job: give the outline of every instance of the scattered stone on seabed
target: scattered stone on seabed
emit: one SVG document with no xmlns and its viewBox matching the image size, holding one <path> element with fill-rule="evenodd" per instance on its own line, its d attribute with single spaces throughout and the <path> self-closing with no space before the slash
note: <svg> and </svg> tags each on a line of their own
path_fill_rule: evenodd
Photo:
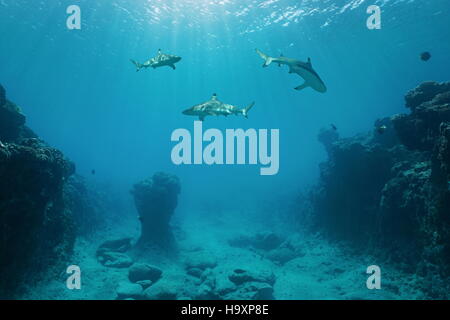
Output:
<svg viewBox="0 0 450 320">
<path fill-rule="evenodd" d="M 135 283 L 135 282 L 143 280 L 151 280 L 153 283 L 157 281 L 161 278 L 163 271 L 156 267 L 148 264 L 142 263 L 135 263 L 129 268 L 129 272 L 128 276 L 130 281 Z"/>
<path fill-rule="evenodd" d="M 237 286 L 226 277 L 222 276 L 216 278 L 216 282 L 215 289 L 216 293 L 220 296 L 224 296 L 236 290 L 237 290 Z"/>
<path fill-rule="evenodd" d="M 121 238 L 121 239 L 105 241 L 105 242 L 101 244 L 97 252 L 107 251 L 122 252 L 122 253 L 128 251 L 131 247 L 131 242 L 132 238 L 126 237 L 128 238 Z"/>
<path fill-rule="evenodd" d="M 96 252 L 97 260 L 103 265 L 107 267 L 123 268 L 127 268 L 133 264 L 133 260 L 126 254 L 124 252 L 128 251 L 131 247 L 131 238 L 121 238 L 123 239 L 113 240 L 107 241 L 100 245 Z"/>
<path fill-rule="evenodd" d="M 129 298 L 138 299 L 142 299 L 143 297 L 143 293 L 144 291 L 141 285 L 133 283 L 125 282 L 120 282 L 116 290 L 117 295 L 117 299 L 125 299 Z"/>
<path fill-rule="evenodd" d="M 203 270 L 199 268 L 188 268 L 187 270 L 187 274 L 188 274 L 195 277 L 200 278 L 202 276 Z"/>
<path fill-rule="evenodd" d="M 266 283 L 256 282 L 248 282 L 238 287 L 236 291 L 231 292 L 224 297 L 227 300 L 274 300 L 273 293 L 273 288 L 270 284 Z"/>
<path fill-rule="evenodd" d="M 126 268 L 132 265 L 133 264 L 133 260 L 127 255 L 123 253 L 117 252 L 104 252 L 102 255 L 97 257 L 99 262 L 103 265 L 107 267 L 118 268 Z"/>
<path fill-rule="evenodd" d="M 217 265 L 217 261 L 215 257 L 209 253 L 201 251 L 199 252 L 191 253 L 185 261 L 185 266 L 186 264 L 187 269 L 198 268 L 196 269 L 204 270 L 208 268 L 215 268 Z"/>
<path fill-rule="evenodd" d="M 141 285 L 144 290 L 151 286 L 154 283 L 150 280 L 141 280 L 136 282 L 137 284 Z"/>
<path fill-rule="evenodd" d="M 273 285 L 276 279 L 272 271 L 264 270 L 256 270 L 248 271 L 241 269 L 235 269 L 232 274 L 229 275 L 229 280 L 237 285 L 240 285 L 246 282 L 264 282 Z"/>
<path fill-rule="evenodd" d="M 297 256 L 295 252 L 292 249 L 285 247 L 281 248 L 278 248 L 270 251 L 264 256 L 268 259 L 275 263 L 280 264 L 278 265 L 283 265 Z"/>
<path fill-rule="evenodd" d="M 157 283 L 148 288 L 144 291 L 144 298 L 148 300 L 176 300 L 177 298 L 177 291 L 169 282 L 165 281 L 161 281 Z"/>
</svg>

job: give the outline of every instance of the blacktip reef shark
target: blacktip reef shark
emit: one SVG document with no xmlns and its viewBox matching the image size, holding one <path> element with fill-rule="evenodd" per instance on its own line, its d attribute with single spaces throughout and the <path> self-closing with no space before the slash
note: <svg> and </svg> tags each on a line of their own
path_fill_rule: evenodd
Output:
<svg viewBox="0 0 450 320">
<path fill-rule="evenodd" d="M 159 67 L 168 66 L 175 70 L 176 69 L 175 64 L 181 60 L 182 58 L 178 56 L 174 55 L 166 54 L 162 53 L 161 49 L 158 49 L 158 54 L 154 57 L 148 60 L 142 64 L 131 59 L 130 61 L 135 65 L 137 69 L 136 72 L 140 71 L 142 68 L 146 68 L 150 67 L 154 68 L 154 69 Z"/>
<path fill-rule="evenodd" d="M 185 115 L 198 116 L 200 121 L 204 120 L 206 116 L 217 116 L 224 115 L 222 116 L 235 115 L 242 115 L 248 119 L 248 113 L 253 106 L 254 106 L 254 102 L 245 108 L 240 109 L 232 105 L 227 104 L 223 103 L 217 99 L 217 95 L 213 94 L 210 100 L 194 106 L 182 112 Z"/>
<path fill-rule="evenodd" d="M 317 73 L 313 68 L 311 63 L 311 59 L 309 57 L 307 62 L 303 62 L 298 60 L 281 56 L 278 58 L 271 57 L 256 49 L 256 53 L 257 52 L 261 58 L 265 60 L 263 67 L 267 67 L 273 62 L 278 64 L 279 66 L 283 64 L 289 66 L 289 73 L 295 73 L 302 77 L 305 81 L 303 84 L 295 88 L 295 90 L 301 90 L 310 87 L 319 92 L 323 93 L 327 91 L 325 84 Z"/>
</svg>

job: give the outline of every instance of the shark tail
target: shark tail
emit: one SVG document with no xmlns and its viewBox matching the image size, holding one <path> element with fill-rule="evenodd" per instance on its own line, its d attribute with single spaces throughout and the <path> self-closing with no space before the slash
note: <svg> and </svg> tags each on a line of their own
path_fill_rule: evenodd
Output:
<svg viewBox="0 0 450 320">
<path fill-rule="evenodd" d="M 250 105 L 243 109 L 242 108 L 242 113 L 245 118 L 248 118 L 248 112 L 252 109 L 255 104 L 255 102 L 252 102 Z"/>
<path fill-rule="evenodd" d="M 261 50 L 256 49 L 256 51 L 261 58 L 265 60 L 265 61 L 263 65 L 263 67 L 267 67 L 268 66 L 272 63 L 273 59 L 273 58 L 267 55 L 260 51 Z"/>
<path fill-rule="evenodd" d="M 134 64 L 136 68 L 136 72 L 137 72 L 141 71 L 139 70 L 144 66 L 138 62 L 134 60 L 130 59 L 130 61 Z"/>
</svg>

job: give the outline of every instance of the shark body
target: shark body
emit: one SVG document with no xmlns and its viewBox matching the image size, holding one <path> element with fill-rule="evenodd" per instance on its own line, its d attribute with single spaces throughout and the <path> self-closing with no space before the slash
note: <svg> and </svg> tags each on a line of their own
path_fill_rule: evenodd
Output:
<svg viewBox="0 0 450 320">
<path fill-rule="evenodd" d="M 295 88 L 295 90 L 301 90 L 310 87 L 319 92 L 323 93 L 327 91 L 326 86 L 320 77 L 317 73 L 313 68 L 311 63 L 311 59 L 309 57 L 307 62 L 303 62 L 298 60 L 281 56 L 277 58 L 271 57 L 256 49 L 256 51 L 261 58 L 265 60 L 263 67 L 269 66 L 272 62 L 276 63 L 280 66 L 285 65 L 289 66 L 289 73 L 295 73 L 302 77 L 305 81 L 303 84 Z"/>
<path fill-rule="evenodd" d="M 158 54 L 154 57 L 148 60 L 142 64 L 136 61 L 131 59 L 130 61 L 136 66 L 136 72 L 140 71 L 142 68 L 146 68 L 150 67 L 154 69 L 159 67 L 168 66 L 175 70 L 176 69 L 175 64 L 181 60 L 182 58 L 178 56 L 175 55 L 165 54 L 159 49 Z"/>
<path fill-rule="evenodd" d="M 254 106 L 254 102 L 245 108 L 241 109 L 232 105 L 223 103 L 217 99 L 217 95 L 214 93 L 210 100 L 194 106 L 182 112 L 185 115 L 198 116 L 200 121 L 204 120 L 206 116 L 219 116 L 238 115 L 242 115 L 247 118 L 249 110 Z"/>
</svg>

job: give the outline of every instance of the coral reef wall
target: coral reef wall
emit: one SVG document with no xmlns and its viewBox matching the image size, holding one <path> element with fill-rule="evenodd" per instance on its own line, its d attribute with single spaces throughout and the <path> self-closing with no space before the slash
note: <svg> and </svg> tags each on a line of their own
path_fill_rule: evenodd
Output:
<svg viewBox="0 0 450 320">
<path fill-rule="evenodd" d="M 141 236 L 136 246 L 156 246 L 166 248 L 170 248 L 173 244 L 173 237 L 170 225 L 170 220 L 178 203 L 178 195 L 181 189 L 179 179 L 175 176 L 160 172 L 153 175 L 153 177 L 134 185 L 132 192 L 135 200 L 136 207 L 139 213 L 139 217 L 141 224 Z"/>
<path fill-rule="evenodd" d="M 61 152 L 47 145 L 25 126 L 25 117 L 17 106 L 6 99 L 4 87 L 0 86 L 0 298 L 5 298 L 13 296 L 25 281 L 31 281 L 42 272 L 64 260 L 71 251 L 74 243 L 75 237 L 71 212 L 66 207 L 63 195 L 63 187 L 65 182 L 75 171 L 74 164 L 67 160 Z"/>
<path fill-rule="evenodd" d="M 445 276 L 450 275 L 450 105 L 450 83 L 425 82 L 406 95 L 406 106 L 411 110 L 410 114 L 396 115 L 389 119 L 378 120 L 374 127 L 386 126 L 384 131 L 375 130 L 368 134 L 342 139 L 330 130 L 324 130 L 319 135 L 319 140 L 324 144 L 330 159 L 321 165 L 321 183 L 314 196 L 315 225 L 334 238 L 347 240 L 356 245 L 379 248 L 392 259 L 403 262 L 410 266 L 411 270 L 425 275 L 429 274 Z M 431 293 L 438 297 L 440 293 Z"/>
</svg>

